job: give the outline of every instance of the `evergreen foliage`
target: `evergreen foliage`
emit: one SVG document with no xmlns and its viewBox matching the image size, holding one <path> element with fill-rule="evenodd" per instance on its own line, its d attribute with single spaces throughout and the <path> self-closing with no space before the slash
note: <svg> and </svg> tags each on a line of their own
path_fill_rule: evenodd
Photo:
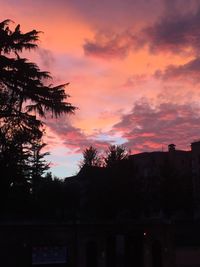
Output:
<svg viewBox="0 0 200 267">
<path fill-rule="evenodd" d="M 125 146 L 121 145 L 111 145 L 106 152 L 106 155 L 104 159 L 106 167 L 110 167 L 116 164 L 120 161 L 128 158 L 129 153 L 126 148 Z"/>
<path fill-rule="evenodd" d="M 99 156 L 98 153 L 97 149 L 92 146 L 89 146 L 91 147 L 85 149 L 83 152 L 83 159 L 80 164 L 80 168 L 85 167 L 83 166 L 88 167 L 95 166 L 99 166 L 101 165 L 101 161 Z"/>
<path fill-rule="evenodd" d="M 11 184 L 15 185 L 17 180 L 21 183 L 27 183 L 28 180 L 36 181 L 49 166 L 44 160 L 45 153 L 40 152 L 45 146 L 42 140 L 44 132 L 44 122 L 40 119 L 45 118 L 47 113 L 51 113 L 51 115 L 57 117 L 63 114 L 67 114 L 74 113 L 75 109 L 67 100 L 69 96 L 65 91 L 65 87 L 69 83 L 55 86 L 48 83 L 52 79 L 50 73 L 43 71 L 34 63 L 23 57 L 23 51 L 36 49 L 40 31 L 33 30 L 29 32 L 23 33 L 19 24 L 12 30 L 10 26 L 13 22 L 10 20 L 5 20 L 0 23 L 0 171 L 5 175 L 1 179 L 0 183 L 3 185 L 2 190 L 7 186 L 8 189 Z"/>
</svg>

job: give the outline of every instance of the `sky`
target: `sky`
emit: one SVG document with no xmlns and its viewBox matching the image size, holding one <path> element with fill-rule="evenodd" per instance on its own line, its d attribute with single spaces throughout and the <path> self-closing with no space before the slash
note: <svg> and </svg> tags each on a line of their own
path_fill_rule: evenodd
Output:
<svg viewBox="0 0 200 267">
<path fill-rule="evenodd" d="M 1 5 L 0 14 L 1 21 L 11 18 L 14 26 L 20 24 L 23 32 L 35 29 L 41 31 L 37 50 L 29 53 L 27 57 L 38 64 L 41 70 L 49 71 L 53 78 L 53 85 L 70 82 L 65 91 L 70 95 L 68 101 L 78 108 L 74 115 L 66 115 L 56 119 L 47 119 L 45 139 L 50 156 L 46 159 L 51 162 L 51 170 L 53 174 L 61 178 L 74 175 L 78 172 L 83 150 L 91 145 L 95 147 L 100 151 L 107 149 L 109 145 L 118 144 L 124 144 L 133 154 L 148 151 L 167 151 L 168 144 L 174 143 L 178 149 L 190 150 L 190 143 L 200 138 L 200 0 L 194 0 L 51 0 L 0 0 Z"/>
</svg>

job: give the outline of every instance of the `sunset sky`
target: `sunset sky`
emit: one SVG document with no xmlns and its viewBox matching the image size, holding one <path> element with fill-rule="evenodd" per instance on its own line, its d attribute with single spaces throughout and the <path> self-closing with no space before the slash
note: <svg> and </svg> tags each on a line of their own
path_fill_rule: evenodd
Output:
<svg viewBox="0 0 200 267">
<path fill-rule="evenodd" d="M 53 84 L 70 83 L 66 90 L 70 96 L 69 101 L 78 108 L 74 115 L 64 116 L 58 119 L 47 119 L 45 140 L 51 154 L 48 158 L 51 162 L 51 170 L 53 174 L 61 178 L 76 174 L 83 149 L 91 145 L 101 150 L 107 148 L 109 144 L 123 144 L 134 153 L 146 151 L 167 150 L 167 145 L 174 142 L 178 149 L 190 150 L 190 143 L 200 137 L 200 0 L 194 0 L 55 0 L 0 0 L 1 5 L 0 14 L 1 20 L 10 19 L 15 22 L 14 26 L 20 24 L 23 32 L 34 29 L 42 31 L 40 35 L 39 49 L 28 54 L 29 59 L 37 63 L 42 70 L 50 71 L 53 77 Z"/>
</svg>

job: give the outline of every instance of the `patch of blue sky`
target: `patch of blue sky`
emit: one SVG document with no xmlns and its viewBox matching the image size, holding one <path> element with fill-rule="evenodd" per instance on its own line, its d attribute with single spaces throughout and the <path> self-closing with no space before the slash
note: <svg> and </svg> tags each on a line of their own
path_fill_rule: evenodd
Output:
<svg viewBox="0 0 200 267">
<path fill-rule="evenodd" d="M 50 162 L 50 169 L 47 171 L 49 171 L 53 174 L 52 175 L 62 179 L 66 177 L 72 176 L 77 174 L 79 170 L 79 163 L 82 157 L 81 153 L 73 154 L 72 153 L 70 150 L 70 149 L 63 147 L 58 147 L 56 148 L 51 150 L 50 152 L 51 154 L 47 156 L 46 157 L 47 162 Z"/>
<path fill-rule="evenodd" d="M 118 135 L 111 135 L 104 133 L 99 134 L 96 138 L 96 139 L 100 141 L 105 141 L 113 145 L 121 145 L 127 142 L 127 139 L 122 137 Z"/>
</svg>

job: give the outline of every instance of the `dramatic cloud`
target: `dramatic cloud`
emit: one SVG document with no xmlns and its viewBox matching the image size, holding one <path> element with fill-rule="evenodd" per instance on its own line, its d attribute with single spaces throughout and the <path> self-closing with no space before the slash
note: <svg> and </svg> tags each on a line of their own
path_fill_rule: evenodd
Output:
<svg viewBox="0 0 200 267">
<path fill-rule="evenodd" d="M 188 1 L 184 7 L 184 5 L 178 6 L 180 3 L 180 1 L 176 1 L 172 5 L 173 1 L 169 1 L 168 8 L 163 16 L 155 23 L 151 26 L 146 28 L 142 31 L 144 35 L 143 38 L 148 44 L 152 52 L 163 51 L 178 53 L 187 53 L 192 51 L 199 52 L 200 44 L 200 6 L 197 6 L 195 10 L 191 8 L 191 3 L 195 3 L 194 2 Z"/>
<path fill-rule="evenodd" d="M 71 149 L 75 153 L 81 153 L 85 148 L 90 146 L 92 145 L 100 149 L 105 149 L 109 145 L 108 141 L 98 140 L 96 139 L 96 135 L 87 135 L 79 128 L 73 127 L 69 121 L 70 120 L 63 120 L 58 121 L 53 119 L 49 119 L 47 124 L 50 129 L 61 141 L 65 147 Z"/>
<path fill-rule="evenodd" d="M 162 5 L 163 9 L 162 15 L 151 18 L 148 24 L 149 26 L 144 25 L 138 29 L 138 27 L 134 27 L 134 19 L 128 27 L 124 24 L 120 25 L 119 29 L 114 28 L 114 31 L 111 31 L 108 35 L 105 30 L 100 32 L 96 32 L 94 40 L 87 40 L 84 46 L 85 55 L 92 55 L 105 58 L 108 57 L 124 57 L 128 55 L 128 52 L 142 48 L 147 45 L 152 53 L 160 52 L 183 53 L 186 55 L 195 54 L 199 53 L 200 43 L 200 6 L 198 2 L 194 0 L 188 1 L 168 1 L 160 1 Z M 148 18 L 146 18 L 144 22 L 148 23 Z M 144 0 L 143 5 L 148 4 Z M 159 4 L 159 11 L 162 10 Z M 131 3 L 129 8 L 132 8 Z M 150 1 L 152 5 L 154 3 Z M 128 8 L 127 4 L 125 8 Z"/>
<path fill-rule="evenodd" d="M 94 41 L 87 40 L 84 45 L 83 47 L 86 55 L 90 55 L 107 59 L 112 58 L 123 58 L 126 56 L 133 45 L 134 41 L 134 36 L 132 36 L 130 32 L 126 32 L 119 34 L 118 34 L 111 32 L 107 33 L 103 32 L 96 34 L 95 39 Z"/>
<path fill-rule="evenodd" d="M 159 70 L 155 72 L 155 77 L 157 78 L 161 78 L 165 80 L 174 79 L 182 80 L 192 82 L 199 82 L 200 80 L 200 58 L 197 58 L 183 65 L 175 66 L 177 65 L 171 65 L 167 67 L 164 71 L 159 71 Z"/>
<path fill-rule="evenodd" d="M 167 145 L 171 143 L 176 143 L 178 148 L 185 149 L 194 139 L 199 138 L 200 124 L 200 108 L 191 104 L 183 104 L 161 103 L 157 106 L 153 106 L 147 101 L 144 100 L 135 104 L 132 110 L 129 114 L 123 116 L 120 122 L 116 124 L 113 128 L 113 130 L 121 132 L 124 138 L 128 139 L 126 145 L 136 152 L 156 150 L 161 150 L 163 145 L 165 149 Z"/>
</svg>

